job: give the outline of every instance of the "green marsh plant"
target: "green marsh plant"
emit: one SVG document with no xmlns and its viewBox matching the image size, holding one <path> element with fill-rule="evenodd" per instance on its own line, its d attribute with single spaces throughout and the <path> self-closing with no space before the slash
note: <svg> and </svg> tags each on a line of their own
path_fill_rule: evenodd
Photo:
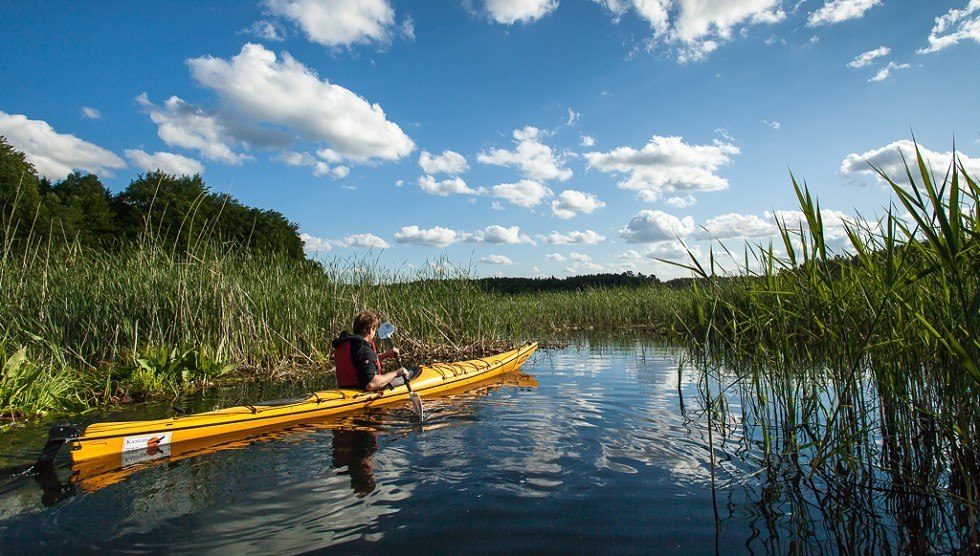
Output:
<svg viewBox="0 0 980 556">
<path fill-rule="evenodd" d="M 725 391 L 736 393 L 743 402 L 748 452 L 759 453 L 772 500 L 759 500 L 768 515 L 777 501 L 791 511 L 830 523 L 840 547 L 847 547 L 848 524 L 862 523 L 875 542 L 889 541 L 916 552 L 934 545 L 957 549 L 980 548 L 980 372 L 980 338 L 977 313 L 980 308 L 980 187 L 956 159 L 939 181 L 918 150 L 902 181 L 878 172 L 899 201 L 878 221 L 845 223 L 847 252 L 836 254 L 829 244 L 823 211 L 806 186 L 793 182 L 804 220 L 779 223 L 783 254 L 771 245 L 748 249 L 739 276 L 717 276 L 713 252 L 707 268 L 695 262 L 687 266 L 698 276 L 685 322 L 696 349 L 725 365 L 704 365 L 705 372 L 730 385 L 705 403 L 712 406 Z M 841 503 L 843 493 L 857 506 Z M 822 514 L 814 517 L 814 499 Z M 805 518 L 793 526 L 807 527 Z"/>
</svg>

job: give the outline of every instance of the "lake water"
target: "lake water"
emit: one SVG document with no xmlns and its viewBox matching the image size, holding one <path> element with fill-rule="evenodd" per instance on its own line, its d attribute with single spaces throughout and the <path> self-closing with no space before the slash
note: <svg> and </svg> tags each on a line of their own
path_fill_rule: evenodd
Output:
<svg viewBox="0 0 980 556">
<path fill-rule="evenodd" d="M 716 462 L 714 482 L 702 387 L 681 350 L 641 340 L 593 343 L 583 342 L 560 349 L 541 349 L 522 368 L 538 385 L 509 379 L 448 398 L 425 399 L 426 421 L 417 424 L 409 405 L 370 411 L 340 420 L 313 422 L 236 442 L 175 461 L 164 460 L 72 484 L 67 459 L 57 459 L 55 477 L 37 478 L 22 473 L 46 439 L 39 427 L 0 434 L 0 455 L 8 468 L 0 480 L 0 545 L 4 554 L 100 552 L 227 554 L 282 554 L 334 549 L 346 553 L 371 554 L 414 553 L 441 554 L 560 553 L 662 554 L 836 552 L 856 547 L 886 552 L 901 544 L 894 538 L 847 538 L 829 518 L 793 515 L 794 504 L 769 491 L 757 472 L 761 455 L 741 435 L 739 406 L 730 401 L 724 434 L 713 433 Z M 127 409 L 143 418 L 158 417 L 164 408 Z M 818 496 L 800 505 L 819 506 Z"/>
</svg>

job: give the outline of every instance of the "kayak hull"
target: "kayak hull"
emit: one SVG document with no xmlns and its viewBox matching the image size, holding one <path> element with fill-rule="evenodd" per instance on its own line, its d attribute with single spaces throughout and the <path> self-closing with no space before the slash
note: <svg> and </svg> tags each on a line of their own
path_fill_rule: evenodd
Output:
<svg viewBox="0 0 980 556">
<path fill-rule="evenodd" d="M 307 420 L 345 414 L 368 408 L 408 401 L 410 393 L 405 384 L 397 387 L 374 392 L 367 392 L 355 389 L 337 389 L 314 392 L 303 398 L 239 406 L 203 413 L 157 420 L 97 423 L 87 426 L 79 436 L 70 440 L 70 454 L 73 465 L 99 459 L 102 467 L 111 461 L 113 466 L 123 466 L 168 456 L 173 447 L 188 443 L 199 444 L 238 433 L 271 428 Z M 418 376 L 411 383 L 412 389 L 421 396 L 440 394 L 516 370 L 535 352 L 537 344 L 531 343 L 514 350 L 479 359 L 452 363 L 437 363 L 422 367 Z"/>
</svg>

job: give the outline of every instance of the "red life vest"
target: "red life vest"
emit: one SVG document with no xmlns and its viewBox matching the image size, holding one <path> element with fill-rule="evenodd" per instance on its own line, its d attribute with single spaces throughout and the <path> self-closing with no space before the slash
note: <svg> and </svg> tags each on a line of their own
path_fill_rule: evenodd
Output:
<svg viewBox="0 0 980 556">
<path fill-rule="evenodd" d="M 355 365 L 351 351 L 354 338 L 349 339 L 345 338 L 335 347 L 334 356 L 338 386 L 344 388 L 361 387 L 358 380 L 357 366 Z M 381 371 L 381 365 L 380 358 L 376 358 L 375 363 L 379 372 Z M 370 346 L 376 353 L 376 349 L 373 342 L 370 342 Z"/>
</svg>

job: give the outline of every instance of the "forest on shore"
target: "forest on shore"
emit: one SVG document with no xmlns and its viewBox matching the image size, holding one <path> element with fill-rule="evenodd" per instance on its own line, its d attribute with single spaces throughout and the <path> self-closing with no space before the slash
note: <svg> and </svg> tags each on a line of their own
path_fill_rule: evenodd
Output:
<svg viewBox="0 0 980 556">
<path fill-rule="evenodd" d="M 57 182 L 39 176 L 24 154 L 14 148 L 0 135 L 0 213 L 6 241 L 24 243 L 28 240 L 108 248 L 113 248 L 143 238 L 149 232 L 159 240 L 186 248 L 196 241 L 206 240 L 224 242 L 238 247 L 276 252 L 295 259 L 304 258 L 303 245 L 298 233 L 298 227 L 279 212 L 248 207 L 228 194 L 212 192 L 200 175 L 177 176 L 158 171 L 140 174 L 121 192 L 113 195 L 95 174 L 72 173 Z"/>
</svg>

